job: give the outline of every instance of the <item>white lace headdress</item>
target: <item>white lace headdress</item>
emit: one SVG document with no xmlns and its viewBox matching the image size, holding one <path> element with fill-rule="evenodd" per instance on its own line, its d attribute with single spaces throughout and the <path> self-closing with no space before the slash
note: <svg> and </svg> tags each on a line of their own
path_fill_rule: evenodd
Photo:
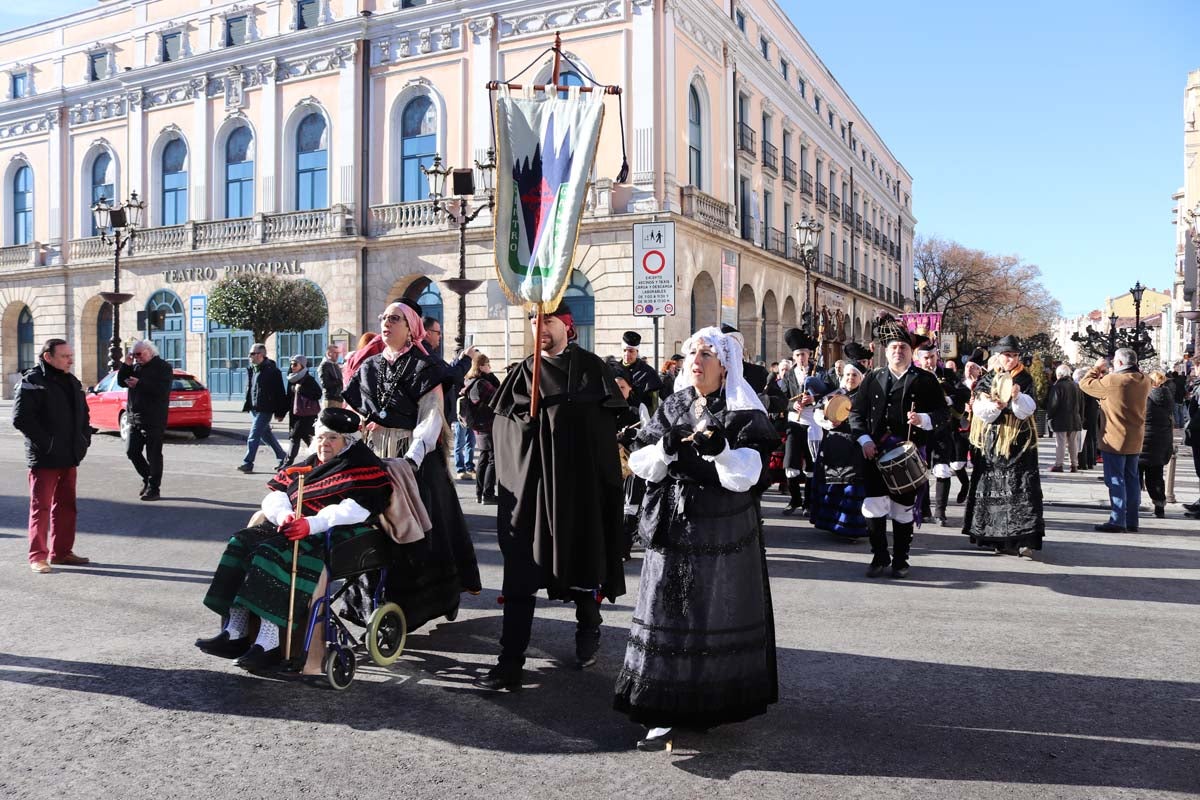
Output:
<svg viewBox="0 0 1200 800">
<path fill-rule="evenodd" d="M 743 356 L 742 345 L 735 336 L 722 333 L 718 327 L 706 327 L 697 331 L 683 344 L 682 351 L 685 357 L 684 365 L 675 379 L 675 391 L 694 385 L 691 366 L 694 362 L 696 345 L 703 343 L 711 347 L 726 370 L 725 384 L 726 408 L 730 410 L 756 410 L 766 412 L 762 402 L 743 377 Z"/>
</svg>

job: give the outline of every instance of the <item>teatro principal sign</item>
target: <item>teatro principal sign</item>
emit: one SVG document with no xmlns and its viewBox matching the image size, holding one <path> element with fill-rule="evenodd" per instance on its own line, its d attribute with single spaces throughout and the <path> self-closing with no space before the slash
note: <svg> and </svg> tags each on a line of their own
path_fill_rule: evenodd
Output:
<svg viewBox="0 0 1200 800">
<path fill-rule="evenodd" d="M 163 270 L 162 274 L 165 282 L 170 283 L 209 282 L 234 274 L 245 272 L 253 272 L 278 275 L 304 275 L 304 270 L 297 260 L 288 261 L 266 261 L 253 263 L 235 264 L 213 267 L 199 267 Z"/>
</svg>

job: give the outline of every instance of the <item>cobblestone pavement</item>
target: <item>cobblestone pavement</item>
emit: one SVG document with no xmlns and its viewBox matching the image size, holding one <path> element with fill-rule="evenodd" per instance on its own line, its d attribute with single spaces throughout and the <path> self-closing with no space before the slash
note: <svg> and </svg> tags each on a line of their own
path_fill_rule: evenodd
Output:
<svg viewBox="0 0 1200 800">
<path fill-rule="evenodd" d="M 115 436 L 99 435 L 81 471 L 79 551 L 94 565 L 34 576 L 25 565 L 26 474 L 20 440 L 0 407 L 0 602 L 0 694 L 6 734 L 0 742 L 0 797 L 109 798 L 495 797 L 1098 798 L 1184 797 L 1200 792 L 1200 526 L 1172 504 L 1167 520 L 1143 519 L 1140 534 L 1096 534 L 1108 502 L 1097 472 L 1044 476 L 1049 535 L 1036 561 L 987 554 L 971 546 L 955 528 L 924 527 L 917 536 L 909 580 L 866 580 L 866 545 L 843 544 L 780 512 L 784 498 L 772 492 L 764 502 L 779 651 L 782 701 L 761 718 L 704 734 L 682 733 L 672 754 L 638 754 L 631 746 L 642 730 L 611 710 L 611 691 L 622 656 L 640 562 L 629 563 L 630 594 L 606 609 L 600 662 L 586 673 L 573 670 L 573 613 L 567 606 L 540 604 L 525 690 L 490 696 L 469 685 L 498 651 L 500 562 L 494 526 L 465 483 L 459 486 L 483 569 L 484 594 L 465 598 L 461 615 L 412 634 L 404 657 L 389 670 L 364 662 L 354 686 L 342 693 L 251 677 L 194 649 L 192 639 L 216 631 L 216 618 L 199 603 L 226 536 L 245 521 L 261 498 L 265 476 L 237 474 L 242 444 L 232 436 L 171 438 L 161 503 L 138 503 L 138 483 Z M 1177 499 L 1195 500 L 1200 490 L 1189 460 L 1178 469 Z M 1042 439 L 1043 468 L 1053 445 Z M 233 430 L 245 420 L 225 413 Z"/>
</svg>

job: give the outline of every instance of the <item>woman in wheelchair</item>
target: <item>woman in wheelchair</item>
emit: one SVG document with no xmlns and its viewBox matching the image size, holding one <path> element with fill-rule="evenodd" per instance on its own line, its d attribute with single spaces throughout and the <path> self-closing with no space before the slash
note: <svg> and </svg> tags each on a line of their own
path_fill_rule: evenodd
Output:
<svg viewBox="0 0 1200 800">
<path fill-rule="evenodd" d="M 295 608 L 305 610 L 294 615 L 292 633 L 305 626 L 309 598 L 313 596 L 322 572 L 326 532 L 333 528 L 331 544 L 339 544 L 375 529 L 363 523 L 386 509 L 393 487 L 381 461 L 358 437 L 358 415 L 338 407 L 323 409 L 316 425 L 315 453 L 303 463 L 312 470 L 305 475 L 302 509 L 296 510 L 298 478 L 284 469 L 268 482 L 269 492 L 260 505 L 266 521 L 231 536 L 203 602 L 205 606 L 227 619 L 219 634 L 194 643 L 203 652 L 223 658 L 237 658 L 236 665 L 251 672 L 268 670 L 282 663 L 281 631 L 288 621 L 293 542 L 299 542 Z M 258 619 L 257 638 L 251 639 L 252 623 Z"/>
</svg>

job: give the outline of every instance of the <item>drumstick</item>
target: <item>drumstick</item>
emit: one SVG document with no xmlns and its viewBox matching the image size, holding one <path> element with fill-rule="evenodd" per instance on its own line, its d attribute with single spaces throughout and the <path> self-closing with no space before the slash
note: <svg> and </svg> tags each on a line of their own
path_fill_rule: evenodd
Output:
<svg viewBox="0 0 1200 800">
<path fill-rule="evenodd" d="M 910 421 L 908 427 L 907 441 L 911 441 L 912 427 L 911 419 Z M 915 402 L 911 405 L 910 413 L 915 413 L 916 409 L 915 406 Z"/>
<path fill-rule="evenodd" d="M 295 590 L 297 574 L 299 540 L 294 540 L 293 547 L 290 580 L 288 622 L 284 642 L 284 657 L 285 663 L 290 661 L 290 648 L 292 637 L 292 629 L 294 618 Z M 285 474 L 298 474 L 298 487 L 295 513 L 298 517 L 303 515 L 303 500 L 305 475 L 313 470 L 311 466 L 296 466 L 285 469 Z"/>
</svg>

